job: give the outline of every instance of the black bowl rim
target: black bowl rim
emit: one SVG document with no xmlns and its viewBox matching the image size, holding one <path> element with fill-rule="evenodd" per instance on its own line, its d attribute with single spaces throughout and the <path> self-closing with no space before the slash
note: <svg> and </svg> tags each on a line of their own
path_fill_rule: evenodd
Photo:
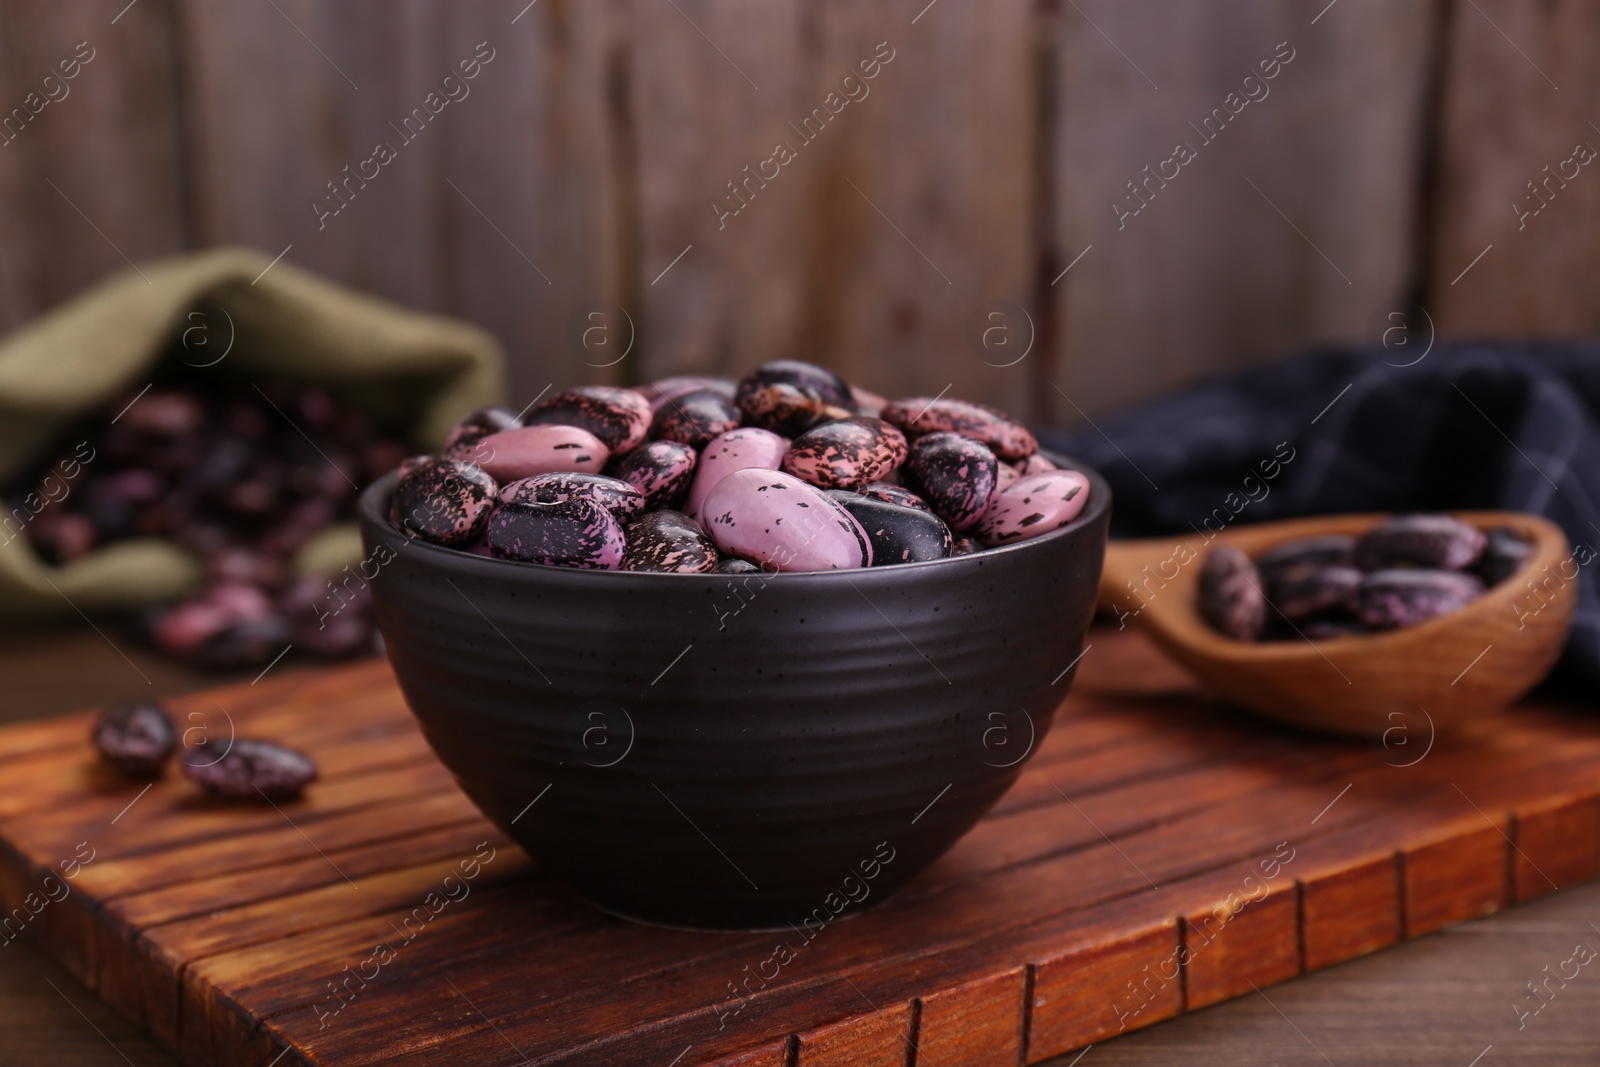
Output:
<svg viewBox="0 0 1600 1067">
<path fill-rule="evenodd" d="M 393 529 L 388 520 L 388 504 L 399 473 L 391 470 L 362 491 L 358 503 L 358 520 L 376 536 L 402 541 L 405 546 L 422 548 L 424 557 L 437 554 L 441 560 L 455 561 L 464 566 L 491 568 L 484 573 L 505 573 L 508 566 L 525 574 L 545 576 L 578 575 L 591 582 L 594 575 L 619 576 L 650 581 L 721 581 L 742 577 L 714 571 L 693 573 L 614 570 L 610 571 L 547 566 L 523 561 L 484 556 L 414 538 Z M 1041 546 L 1067 537 L 1098 522 L 1112 505 L 1110 484 L 1093 467 L 1066 455 L 1042 448 L 1038 451 L 1060 467 L 1082 473 L 1090 482 L 1091 495 L 1082 514 L 1067 524 L 1040 536 L 962 556 L 951 556 L 939 559 L 834 570 L 775 572 L 759 569 L 764 579 L 791 583 L 803 579 L 821 580 L 831 578 L 845 581 L 877 574 L 900 574 L 1018 555 L 1039 550 Z"/>
</svg>

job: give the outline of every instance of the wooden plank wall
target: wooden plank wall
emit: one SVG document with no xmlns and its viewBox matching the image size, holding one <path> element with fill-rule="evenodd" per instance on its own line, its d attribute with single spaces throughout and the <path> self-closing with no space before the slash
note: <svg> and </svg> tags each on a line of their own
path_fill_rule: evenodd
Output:
<svg viewBox="0 0 1600 1067">
<path fill-rule="evenodd" d="M 47 75 L 85 40 L 95 57 L 0 149 L 0 328 L 12 328 L 131 260 L 220 243 L 242 243 L 401 302 L 482 322 L 506 343 L 515 395 L 530 398 L 549 383 L 634 382 L 681 371 L 731 372 L 783 355 L 818 360 L 891 395 L 948 389 L 1047 421 L 1070 421 L 1230 368 L 1258 364 L 1324 341 L 1376 341 L 1390 312 L 1420 298 L 1444 335 L 1573 334 L 1597 328 L 1599 168 L 1568 164 L 1579 141 L 1600 146 L 1596 10 L 1579 0 L 1239 0 L 1200 6 L 1149 0 L 771 0 L 511 0 L 228 3 L 216 0 L 94 0 L 68 5 L 19 0 L 0 11 L 0 107 L 25 109 Z M 411 138 L 398 127 L 433 93 L 456 95 Z M 370 181 L 346 181 L 383 142 L 395 153 Z M 492 53 L 471 81 L 444 83 L 461 60 Z M 1528 200 L 1546 165 L 1568 174 Z M 1181 142 L 1194 158 L 1169 164 Z"/>
</svg>

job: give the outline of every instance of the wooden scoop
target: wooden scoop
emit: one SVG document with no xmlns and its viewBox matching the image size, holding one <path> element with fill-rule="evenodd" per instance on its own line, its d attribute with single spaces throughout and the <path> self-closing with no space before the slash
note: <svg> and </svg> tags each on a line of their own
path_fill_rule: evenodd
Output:
<svg viewBox="0 0 1600 1067">
<path fill-rule="evenodd" d="M 1097 605 L 1123 625 L 1136 624 L 1218 693 L 1265 716 L 1308 727 L 1350 735 L 1379 736 L 1398 725 L 1422 723 L 1422 714 L 1440 729 L 1501 709 L 1519 699 L 1548 673 L 1563 649 L 1577 604 L 1579 565 L 1561 528 L 1538 516 L 1514 512 L 1456 512 L 1456 517 L 1483 529 L 1508 525 L 1533 543 L 1533 552 L 1518 571 L 1460 610 L 1405 629 L 1313 641 L 1303 638 L 1256 643 L 1236 641 L 1213 630 L 1198 613 L 1198 577 L 1204 553 L 1214 544 L 1232 544 L 1253 558 L 1283 541 L 1321 534 L 1362 534 L 1390 516 L 1379 514 L 1327 516 L 1246 526 L 1213 534 L 1199 533 L 1108 544 Z"/>
</svg>

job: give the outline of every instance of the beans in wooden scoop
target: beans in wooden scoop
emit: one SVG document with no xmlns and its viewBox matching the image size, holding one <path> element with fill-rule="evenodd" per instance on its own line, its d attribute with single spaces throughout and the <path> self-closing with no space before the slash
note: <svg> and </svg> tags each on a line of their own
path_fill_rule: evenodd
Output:
<svg viewBox="0 0 1600 1067">
<path fill-rule="evenodd" d="M 1295 539 L 1275 545 L 1251 561 L 1234 546 L 1218 546 L 1206 554 L 1200 580 L 1200 613 L 1217 631 L 1240 640 L 1309 639 L 1314 641 L 1413 626 L 1456 611 L 1482 596 L 1486 588 L 1510 577 L 1532 553 L 1532 545 L 1514 528 L 1501 527 L 1486 532 L 1445 514 L 1408 514 L 1387 519 L 1362 536 L 1324 535 Z M 1261 589 L 1262 624 L 1252 625 L 1254 594 L 1242 592 L 1247 577 Z"/>
</svg>

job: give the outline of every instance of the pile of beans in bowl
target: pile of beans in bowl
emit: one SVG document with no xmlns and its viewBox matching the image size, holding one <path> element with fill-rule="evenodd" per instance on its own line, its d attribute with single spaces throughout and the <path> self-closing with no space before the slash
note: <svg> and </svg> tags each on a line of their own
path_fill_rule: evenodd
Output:
<svg viewBox="0 0 1600 1067">
<path fill-rule="evenodd" d="M 1532 552 L 1532 544 L 1510 526 L 1484 531 L 1446 514 L 1415 514 L 1392 517 L 1359 538 L 1342 534 L 1307 537 L 1281 543 L 1252 559 L 1235 546 L 1220 545 L 1207 552 L 1199 578 L 1199 609 L 1208 623 L 1222 634 L 1244 641 L 1309 638 L 1313 640 L 1409 627 L 1460 609 L 1515 572 Z"/>
<path fill-rule="evenodd" d="M 442 453 L 402 462 L 389 516 L 396 529 L 430 542 L 496 558 L 572 568 L 669 572 L 823 571 L 932 560 L 1014 543 L 1058 529 L 1080 515 L 1090 490 L 1086 477 L 1046 460 L 1027 428 L 994 408 L 951 398 L 914 397 L 892 402 L 851 386 L 830 369 L 787 359 L 764 364 L 738 379 L 675 376 L 638 389 L 590 385 L 566 390 L 536 404 L 521 417 L 496 407 L 474 411 L 453 427 Z"/>
</svg>

